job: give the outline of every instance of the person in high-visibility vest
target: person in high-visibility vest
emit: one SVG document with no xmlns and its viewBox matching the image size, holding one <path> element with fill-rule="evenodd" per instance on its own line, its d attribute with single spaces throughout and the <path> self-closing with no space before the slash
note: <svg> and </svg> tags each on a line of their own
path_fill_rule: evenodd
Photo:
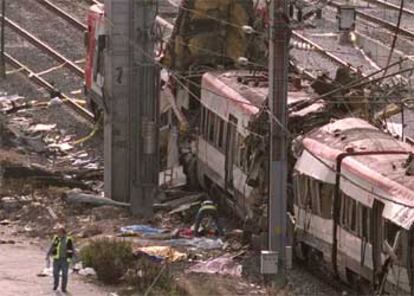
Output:
<svg viewBox="0 0 414 296">
<path fill-rule="evenodd" d="M 219 220 L 217 208 L 215 204 L 211 200 L 207 200 L 202 203 L 200 208 L 196 216 L 195 221 L 194 232 L 195 236 L 200 236 L 209 232 L 211 226 L 211 222 L 214 222 L 215 230 L 215 235 L 223 235 L 223 231 Z M 204 225 L 204 229 L 200 229 L 201 223 L 207 219 L 208 221 L 207 226 Z"/>
<path fill-rule="evenodd" d="M 57 225 L 57 234 L 53 238 L 52 243 L 47 253 L 46 260 L 48 260 L 51 256 L 53 259 L 53 273 L 54 281 L 53 290 L 57 290 L 59 285 L 60 272 L 62 274 L 62 280 L 61 289 L 63 293 L 67 291 L 68 276 L 69 266 L 74 258 L 75 254 L 75 250 L 72 238 L 67 235 L 65 227 L 62 225 Z"/>
</svg>

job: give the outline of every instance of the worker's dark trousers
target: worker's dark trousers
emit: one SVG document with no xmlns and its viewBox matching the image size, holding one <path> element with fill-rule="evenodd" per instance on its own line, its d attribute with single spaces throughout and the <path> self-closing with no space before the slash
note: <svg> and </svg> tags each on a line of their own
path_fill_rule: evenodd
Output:
<svg viewBox="0 0 414 296">
<path fill-rule="evenodd" d="M 62 290 L 66 290 L 68 279 L 69 263 L 68 263 L 66 258 L 62 258 L 60 259 L 54 259 L 53 262 L 53 267 L 54 285 L 54 289 L 57 289 L 59 285 L 59 281 L 60 273 L 62 273 Z"/>
</svg>

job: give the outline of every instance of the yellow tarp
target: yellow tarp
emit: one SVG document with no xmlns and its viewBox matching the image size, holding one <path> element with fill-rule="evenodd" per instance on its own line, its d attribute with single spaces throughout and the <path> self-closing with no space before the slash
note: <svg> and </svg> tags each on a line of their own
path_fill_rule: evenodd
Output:
<svg viewBox="0 0 414 296">
<path fill-rule="evenodd" d="M 138 248 L 138 250 L 151 256 L 160 256 L 166 258 L 168 261 L 173 262 L 179 261 L 183 260 L 187 258 L 187 255 L 176 250 L 169 246 L 149 246 L 147 247 L 142 247 Z"/>
</svg>

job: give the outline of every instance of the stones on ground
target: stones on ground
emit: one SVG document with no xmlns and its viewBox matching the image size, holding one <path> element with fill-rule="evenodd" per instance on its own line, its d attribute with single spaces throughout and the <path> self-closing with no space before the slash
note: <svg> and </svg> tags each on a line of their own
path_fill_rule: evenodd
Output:
<svg viewBox="0 0 414 296">
<path fill-rule="evenodd" d="M 0 238 L 0 245 L 3 244 L 15 244 L 17 243 L 13 240 L 1 240 Z"/>
<path fill-rule="evenodd" d="M 95 218 L 96 221 L 107 219 L 116 219 L 126 215 L 126 211 L 124 209 L 117 207 L 108 205 L 104 205 L 104 206 L 97 207 L 92 209 L 91 213 Z"/>
<path fill-rule="evenodd" d="M 87 238 L 95 236 L 103 233 L 102 229 L 99 225 L 95 224 L 91 224 L 83 226 L 81 232 L 79 233 L 79 237 L 83 238 Z"/>
<path fill-rule="evenodd" d="M 17 210 L 21 209 L 22 205 L 14 198 L 10 197 L 5 197 L 1 199 L 0 207 L 8 213 L 17 211 Z"/>
</svg>

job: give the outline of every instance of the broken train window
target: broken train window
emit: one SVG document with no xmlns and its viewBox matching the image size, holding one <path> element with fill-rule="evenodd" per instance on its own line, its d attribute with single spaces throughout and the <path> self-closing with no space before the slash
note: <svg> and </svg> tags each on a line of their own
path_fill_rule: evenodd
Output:
<svg viewBox="0 0 414 296">
<path fill-rule="evenodd" d="M 406 232 L 399 226 L 389 220 L 383 219 L 383 236 L 384 240 L 383 245 L 383 251 L 387 253 L 387 248 L 390 248 L 394 252 L 398 259 L 396 263 L 400 265 L 406 265 L 408 260 L 408 251 L 407 240 L 408 238 Z"/>
<path fill-rule="evenodd" d="M 305 175 L 298 173 L 294 176 L 294 179 L 295 193 L 298 206 L 302 208 L 309 208 L 311 207 L 310 202 L 310 193 L 308 181 L 309 178 Z"/>
<path fill-rule="evenodd" d="M 335 186 L 332 184 L 320 182 L 319 184 L 320 188 L 319 190 L 320 194 L 320 216 L 323 218 L 328 219 L 332 219 L 332 209 L 334 194 Z"/>
</svg>

